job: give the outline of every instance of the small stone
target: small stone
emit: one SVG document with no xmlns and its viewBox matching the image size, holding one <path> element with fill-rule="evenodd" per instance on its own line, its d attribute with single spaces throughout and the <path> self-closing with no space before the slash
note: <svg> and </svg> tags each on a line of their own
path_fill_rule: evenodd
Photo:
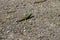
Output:
<svg viewBox="0 0 60 40">
<path fill-rule="evenodd" d="M 8 34 L 10 31 L 7 31 Z"/>
<path fill-rule="evenodd" d="M 6 19 L 10 19 L 10 18 L 9 14 L 6 18 Z"/>
<path fill-rule="evenodd" d="M 32 24 L 30 23 L 33 21 L 29 20 L 27 22 L 28 24 Z"/>
<path fill-rule="evenodd" d="M 22 35 L 26 35 L 26 30 L 22 29 L 24 30 L 20 30 L 20 31 Z"/>
</svg>

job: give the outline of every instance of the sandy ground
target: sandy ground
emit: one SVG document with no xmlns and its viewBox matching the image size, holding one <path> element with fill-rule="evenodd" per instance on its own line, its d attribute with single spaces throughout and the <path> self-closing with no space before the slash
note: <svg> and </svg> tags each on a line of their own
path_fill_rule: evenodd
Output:
<svg viewBox="0 0 60 40">
<path fill-rule="evenodd" d="M 44 0 L 46 1 L 42 0 L 0 0 L 0 40 L 60 40 L 60 0 Z M 25 20 L 21 22 L 17 23 L 16 20 L 20 20 L 25 14 L 30 14 L 31 12 L 34 17 L 30 18 L 32 19 Z M 45 2 L 40 2 L 43 1 Z"/>
</svg>

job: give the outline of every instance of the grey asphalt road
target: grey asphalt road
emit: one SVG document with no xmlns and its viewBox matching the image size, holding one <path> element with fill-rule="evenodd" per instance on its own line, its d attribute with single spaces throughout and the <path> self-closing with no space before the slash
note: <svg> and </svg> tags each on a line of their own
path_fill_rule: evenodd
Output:
<svg viewBox="0 0 60 40">
<path fill-rule="evenodd" d="M 0 0 L 0 40 L 60 40 L 60 0 Z M 25 20 L 21 22 L 17 23 L 16 21 L 21 19 L 27 14 L 29 14 L 32 13 L 32 16 L 35 16 L 30 19 L 26 20 Z"/>
</svg>

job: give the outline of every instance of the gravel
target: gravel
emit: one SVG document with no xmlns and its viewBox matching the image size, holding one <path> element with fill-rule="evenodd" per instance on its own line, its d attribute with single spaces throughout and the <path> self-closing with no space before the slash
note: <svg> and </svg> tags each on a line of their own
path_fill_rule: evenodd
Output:
<svg viewBox="0 0 60 40">
<path fill-rule="evenodd" d="M 60 0 L 0 0 L 0 40 L 60 40 Z M 16 20 L 19 20 L 25 16 L 23 15 L 29 14 L 30 14 L 31 12 L 34 17 L 31 18 L 27 20 L 22 21 L 22 22 L 17 23 Z"/>
</svg>

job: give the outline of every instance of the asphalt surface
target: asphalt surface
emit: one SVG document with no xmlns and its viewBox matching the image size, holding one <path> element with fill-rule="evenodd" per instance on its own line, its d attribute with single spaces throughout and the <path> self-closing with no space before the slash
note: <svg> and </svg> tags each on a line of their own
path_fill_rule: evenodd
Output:
<svg viewBox="0 0 60 40">
<path fill-rule="evenodd" d="M 0 40 L 60 40 L 60 0 L 0 0 Z M 32 16 L 35 16 L 27 20 L 22 21 L 18 23 L 16 21 L 21 19 L 27 14 L 33 13 L 32 14 Z"/>
</svg>

